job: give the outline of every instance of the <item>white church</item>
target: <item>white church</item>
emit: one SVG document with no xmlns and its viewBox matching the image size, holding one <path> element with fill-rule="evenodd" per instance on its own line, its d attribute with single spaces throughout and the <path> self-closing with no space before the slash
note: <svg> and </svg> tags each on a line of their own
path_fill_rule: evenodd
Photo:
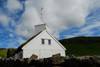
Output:
<svg viewBox="0 0 100 67">
<path fill-rule="evenodd" d="M 60 56 L 65 56 L 65 52 L 66 48 L 51 34 L 48 30 L 49 29 L 47 25 L 47 24 L 44 23 L 44 24 L 35 25 L 35 29 L 36 33 L 35 31 L 36 35 L 31 38 L 26 42 L 20 46 L 19 46 L 17 50 L 14 54 L 13 57 L 17 59 L 25 58 L 29 58 L 34 54 L 38 56 L 38 58 L 45 58 L 50 57 L 55 54 L 59 53 L 62 55 Z"/>
</svg>

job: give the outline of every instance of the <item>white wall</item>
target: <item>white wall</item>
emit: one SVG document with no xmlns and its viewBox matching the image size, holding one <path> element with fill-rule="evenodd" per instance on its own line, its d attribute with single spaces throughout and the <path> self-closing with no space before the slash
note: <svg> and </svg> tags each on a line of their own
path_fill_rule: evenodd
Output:
<svg viewBox="0 0 100 67">
<path fill-rule="evenodd" d="M 33 55 L 31 54 L 34 54 L 38 56 L 39 56 L 39 50 L 29 49 L 23 49 L 23 58 L 29 58 Z"/>
<path fill-rule="evenodd" d="M 65 56 L 65 54 L 63 50 L 41 50 L 40 55 L 41 55 L 40 58 L 42 58 L 51 57 L 52 55 L 60 53 L 62 56 Z"/>
<path fill-rule="evenodd" d="M 31 54 L 35 54 L 39 56 L 39 58 L 43 58 L 50 57 L 54 54 L 61 53 L 62 56 L 65 56 L 65 51 L 53 38 L 45 31 L 43 32 L 38 36 L 34 39 L 30 41 L 27 45 L 23 47 L 23 58 L 29 58 L 29 57 L 33 55 Z M 41 39 L 47 39 L 51 39 L 51 44 L 50 46 L 47 42 L 49 41 L 47 40 L 46 40 L 46 44 L 43 45 L 41 42 Z"/>
<path fill-rule="evenodd" d="M 32 55 L 33 54 L 37 55 L 39 59 L 40 58 L 45 58 L 50 57 L 55 54 L 60 53 L 61 53 L 61 56 L 65 56 L 65 51 L 61 50 L 41 50 L 43 49 L 39 50 L 36 50 L 32 49 L 34 50 L 29 49 L 25 49 L 23 53 L 23 55 L 24 53 L 23 58 L 30 58 Z"/>
<path fill-rule="evenodd" d="M 15 54 L 14 58 L 18 59 L 22 59 L 23 58 L 23 51 L 21 49 L 21 51 Z M 22 57 L 20 56 L 21 54 L 22 56 Z"/>
</svg>

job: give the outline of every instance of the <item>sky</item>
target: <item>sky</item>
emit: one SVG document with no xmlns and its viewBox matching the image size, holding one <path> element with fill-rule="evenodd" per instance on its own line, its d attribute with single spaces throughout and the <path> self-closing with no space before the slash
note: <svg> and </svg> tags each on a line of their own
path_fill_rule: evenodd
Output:
<svg viewBox="0 0 100 67">
<path fill-rule="evenodd" d="M 49 27 L 50 31 L 54 36 L 60 40 L 60 39 L 64 39 L 69 38 L 80 36 L 84 36 L 91 37 L 89 36 L 95 37 L 100 36 L 100 0 L 0 0 L 0 48 L 16 48 L 26 41 L 31 37 L 35 35 L 35 25 L 43 23 L 40 18 L 41 18 L 41 8 L 45 8 L 42 11 L 43 15 L 43 19 L 45 22 Z"/>
</svg>

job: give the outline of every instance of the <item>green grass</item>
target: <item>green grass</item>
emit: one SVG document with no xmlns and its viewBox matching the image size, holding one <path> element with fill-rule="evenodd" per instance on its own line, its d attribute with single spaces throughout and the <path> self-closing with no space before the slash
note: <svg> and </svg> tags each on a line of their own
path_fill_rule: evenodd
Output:
<svg viewBox="0 0 100 67">
<path fill-rule="evenodd" d="M 74 54 L 76 56 L 83 56 L 88 55 L 92 56 L 95 55 L 99 55 L 100 57 L 100 37 L 74 37 L 76 38 L 64 39 L 59 41 L 65 46 L 67 50 L 66 51 L 66 55 L 70 55 Z"/>
<path fill-rule="evenodd" d="M 91 56 L 94 55 L 100 55 L 100 45 L 98 44 L 94 44 L 96 45 L 92 44 L 85 45 L 83 44 L 71 44 L 69 45 L 65 44 L 64 46 L 67 48 L 66 55 L 70 55 L 75 54 L 73 55 L 78 56 L 91 55 Z"/>
<path fill-rule="evenodd" d="M 7 57 L 7 49 L 0 49 L 0 57 Z"/>
</svg>

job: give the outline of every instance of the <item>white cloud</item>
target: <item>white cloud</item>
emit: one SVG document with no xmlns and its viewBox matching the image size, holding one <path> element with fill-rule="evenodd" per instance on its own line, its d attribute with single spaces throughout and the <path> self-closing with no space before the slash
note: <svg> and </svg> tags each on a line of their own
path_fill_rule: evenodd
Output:
<svg viewBox="0 0 100 67">
<path fill-rule="evenodd" d="M 15 34 L 16 32 L 16 34 L 21 36 L 27 39 L 35 34 L 35 32 L 34 25 L 38 23 L 40 20 L 38 14 L 37 10 L 36 9 L 33 4 L 32 0 L 28 1 L 26 1 L 25 6 L 25 11 L 19 21 L 20 23 L 16 28 Z M 42 22 L 40 22 L 40 23 L 41 23 Z"/>
<path fill-rule="evenodd" d="M 15 26 L 16 24 L 14 20 L 11 20 L 11 26 Z"/>
<path fill-rule="evenodd" d="M 6 48 L 17 48 L 17 47 L 16 43 L 18 42 L 11 40 L 13 41 L 11 41 L 6 44 Z"/>
<path fill-rule="evenodd" d="M 9 34 L 10 37 L 14 37 L 14 35 L 13 34 Z"/>
<path fill-rule="evenodd" d="M 17 0 L 7 0 L 6 9 L 7 7 L 9 11 L 13 13 L 19 12 L 18 11 L 23 9 L 23 5 Z"/>
<path fill-rule="evenodd" d="M 13 16 L 15 14 L 18 12 L 23 9 L 23 4 L 20 1 L 17 0 L 7 0 L 7 2 L 6 3 L 2 3 L 3 7 L 0 7 L 0 22 L 4 26 L 6 27 L 9 26 L 9 23 L 11 22 L 11 25 L 14 26 L 15 25 L 15 22 L 14 22 L 15 19 L 14 18 L 18 16 Z M 13 17 L 12 16 L 13 16 Z"/>
<path fill-rule="evenodd" d="M 25 40 L 24 40 L 20 37 L 15 38 L 17 39 L 11 38 L 12 39 L 2 41 L 2 43 L 0 43 L 0 46 L 3 46 L 5 43 L 6 48 L 12 48 L 10 47 L 14 48 L 18 48 L 17 47 L 25 42 Z"/>
<path fill-rule="evenodd" d="M 79 31 L 69 35 L 65 35 L 66 38 L 69 38 L 79 36 L 84 36 L 82 35 L 87 36 L 92 36 L 96 33 L 94 32 L 98 32 L 100 28 L 100 22 L 94 22 L 86 26 L 79 29 Z M 93 29 L 97 29 L 98 30 L 93 30 Z M 100 35 L 96 35 L 94 36 L 98 36 Z"/>
<path fill-rule="evenodd" d="M 0 24 L 1 22 L 3 26 L 8 26 L 8 24 L 10 20 L 10 18 L 3 14 L 1 14 L 0 17 Z"/>
<path fill-rule="evenodd" d="M 77 36 L 71 35 L 67 35 L 64 37 L 68 38 L 72 38 Z"/>
<path fill-rule="evenodd" d="M 27 40 L 22 40 L 24 39 L 20 37 L 18 39 L 18 43 L 22 44 Z"/>
<path fill-rule="evenodd" d="M 94 31 L 91 29 L 98 28 L 100 27 L 100 22 L 93 22 L 92 24 L 88 25 L 85 27 L 81 29 L 80 28 L 80 33 L 76 35 L 80 35 L 83 34 L 91 36 L 92 35 L 96 32 L 98 32 L 96 30 Z"/>
<path fill-rule="evenodd" d="M 35 33 L 34 25 L 37 24 L 38 24 L 42 23 L 40 19 L 40 10 L 43 6 L 44 7 L 43 14 L 43 18 L 46 23 L 47 23 L 52 33 L 58 38 L 59 38 L 59 32 L 61 32 L 61 31 L 66 29 L 70 27 L 79 27 L 85 24 L 86 22 L 86 18 L 90 11 L 91 12 L 95 7 L 96 9 L 100 7 L 100 1 L 96 0 L 73 0 L 75 1 L 71 0 L 26 0 L 25 3 L 25 10 L 20 18 L 18 26 L 17 24 L 16 24 L 14 20 L 10 17 L 6 15 L 0 15 L 0 19 L 1 23 L 5 26 L 8 26 L 9 24 L 9 20 L 11 24 L 11 26 L 15 26 L 16 28 L 15 33 L 20 36 L 25 37 L 23 38 L 27 39 L 34 35 Z M 7 13 L 15 13 L 23 9 L 23 3 L 18 0 L 7 0 L 7 3 L 5 5 L 9 12 Z M 89 28 L 88 26 L 86 29 Z M 88 34 L 88 31 L 87 32 Z"/>
<path fill-rule="evenodd" d="M 87 29 L 87 31 L 93 29 L 93 28 L 97 28 L 100 27 L 100 22 L 96 22 L 92 24 L 87 26 L 80 30 L 82 31 L 86 31 Z"/>
<path fill-rule="evenodd" d="M 42 22 L 39 22 L 40 18 L 40 10 L 43 6 L 44 7 L 43 14 L 44 21 L 48 24 L 50 28 L 52 33 L 58 37 L 59 37 L 59 32 L 70 27 L 79 27 L 85 24 L 86 20 L 87 15 L 88 17 L 89 12 L 95 8 L 100 7 L 100 1 L 96 0 L 73 0 L 75 1 L 71 0 L 41 0 L 43 1 L 39 0 L 26 0 L 25 5 L 25 10 L 21 18 L 20 17 L 20 22 L 19 20 L 20 24 L 16 27 L 16 34 L 17 34 L 25 38 L 28 38 L 34 35 L 35 31 L 34 30 L 34 25 Z M 98 4 L 95 4 L 96 3 Z"/>
<path fill-rule="evenodd" d="M 43 11 L 43 18 L 44 20 L 48 25 L 52 33 L 53 34 L 58 38 L 59 38 L 59 34 L 60 32 L 65 30 L 71 27 L 79 27 L 83 26 L 86 22 L 86 19 L 88 15 L 91 11 L 94 11 L 94 13 L 96 9 L 100 8 L 100 1 L 98 0 L 26 0 L 25 3 L 25 9 L 24 11 L 23 8 L 23 3 L 18 0 L 7 0 L 7 3 L 3 5 L 6 6 L 3 8 L 8 10 L 7 11 L 3 11 L 2 7 L 1 9 L 0 7 L 0 22 L 3 26 L 7 26 L 10 25 L 9 22 L 10 24 L 11 22 L 11 26 L 16 27 L 15 32 L 18 35 L 22 37 L 24 38 L 22 38 L 18 38 L 14 41 L 13 40 L 9 40 L 14 42 L 9 43 L 8 47 L 13 46 L 13 47 L 18 43 L 22 44 L 22 43 L 26 41 L 22 39 L 25 38 L 26 39 L 30 38 L 31 37 L 35 34 L 35 30 L 34 26 L 35 24 L 39 24 L 42 23 L 40 19 L 40 11 L 41 13 L 40 9 L 43 8 L 44 8 Z M 88 23 L 91 24 L 80 29 L 78 30 L 80 31 L 73 33 L 75 34 L 66 35 L 67 38 L 76 36 L 81 35 L 93 35 L 94 31 L 91 31 L 93 28 L 98 27 L 100 26 L 100 23 L 99 22 L 96 22 L 92 23 Z M 22 11 L 23 9 L 23 13 L 22 16 L 18 17 L 20 16 L 15 16 L 21 9 Z M 14 35 L 13 30 L 8 28 L 6 29 L 13 33 L 13 34 L 9 34 L 10 37 L 13 37 Z M 17 23 L 15 19 L 17 17 L 18 23 Z M 19 18 L 20 18 L 19 21 L 18 18 Z M 7 12 L 9 13 L 6 13 Z"/>
</svg>

